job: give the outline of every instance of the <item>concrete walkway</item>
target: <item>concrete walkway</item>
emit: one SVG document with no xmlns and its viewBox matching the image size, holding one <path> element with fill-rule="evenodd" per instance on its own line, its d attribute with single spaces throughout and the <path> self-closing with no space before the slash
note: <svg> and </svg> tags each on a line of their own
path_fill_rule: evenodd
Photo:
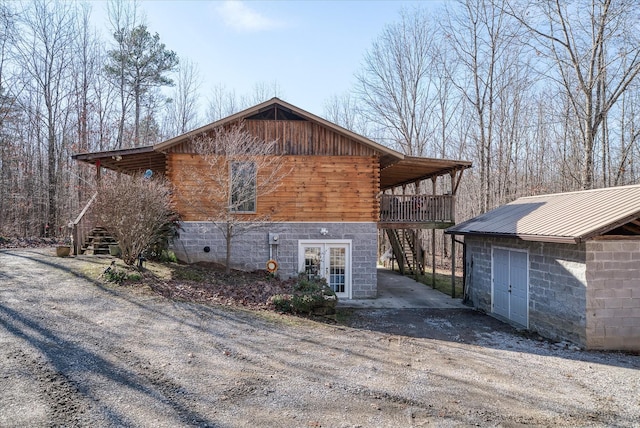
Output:
<svg viewBox="0 0 640 428">
<path fill-rule="evenodd" d="M 378 296 L 374 299 L 369 299 L 339 300 L 338 307 L 369 308 L 388 308 L 392 309 L 411 308 L 469 308 L 459 299 L 453 299 L 449 296 L 431 288 L 431 287 L 418 282 L 411 278 L 387 269 L 379 268 L 377 274 Z"/>
</svg>

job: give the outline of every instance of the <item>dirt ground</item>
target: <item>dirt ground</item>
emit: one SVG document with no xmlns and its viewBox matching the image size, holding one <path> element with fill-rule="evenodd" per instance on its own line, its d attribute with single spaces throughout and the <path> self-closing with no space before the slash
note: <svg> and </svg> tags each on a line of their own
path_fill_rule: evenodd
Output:
<svg viewBox="0 0 640 428">
<path fill-rule="evenodd" d="M 96 273 L 104 269 L 105 260 L 86 257 L 60 259 L 53 256 L 53 249 L 0 250 L 0 427 L 92 426 L 172 427 L 183 426 L 216 427 L 288 427 L 535 426 L 640 426 L 640 356 L 620 353 L 586 352 L 564 343 L 552 343 L 524 335 L 489 317 L 470 310 L 385 310 L 343 309 L 335 325 L 262 311 L 241 309 L 231 305 L 208 305 L 171 300 L 140 287 L 122 287 L 98 281 Z"/>
</svg>

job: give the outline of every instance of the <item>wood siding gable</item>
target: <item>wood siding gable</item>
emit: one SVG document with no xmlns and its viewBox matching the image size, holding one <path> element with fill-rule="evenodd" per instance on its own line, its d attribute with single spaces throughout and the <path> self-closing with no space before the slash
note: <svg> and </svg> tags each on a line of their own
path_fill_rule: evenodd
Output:
<svg viewBox="0 0 640 428">
<path fill-rule="evenodd" d="M 325 156 L 362 156 L 369 157 L 379 155 L 376 150 L 342 134 L 316 123 L 308 121 L 268 120 L 244 120 L 244 128 L 253 135 L 265 141 L 276 141 L 276 148 L 277 154 L 290 155 Z M 211 135 L 209 131 L 179 143 L 167 149 L 167 153 L 193 153 L 192 139 L 206 137 Z"/>
</svg>

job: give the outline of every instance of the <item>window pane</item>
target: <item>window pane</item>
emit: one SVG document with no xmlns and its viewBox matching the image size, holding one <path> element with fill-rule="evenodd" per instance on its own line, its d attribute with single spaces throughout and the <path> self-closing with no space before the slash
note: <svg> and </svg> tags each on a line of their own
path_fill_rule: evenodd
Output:
<svg viewBox="0 0 640 428">
<path fill-rule="evenodd" d="M 231 210 L 239 212 L 255 212 L 256 206 L 256 168 L 254 162 L 231 162 Z"/>
<path fill-rule="evenodd" d="M 321 256 L 321 248 L 317 247 L 306 247 L 304 250 L 305 261 L 304 268 L 305 273 L 309 279 L 318 277 L 321 274 L 320 270 Z"/>
<path fill-rule="evenodd" d="M 344 293 L 346 284 L 345 280 L 346 268 L 346 250 L 343 248 L 330 248 L 330 270 L 329 285 L 336 293 Z"/>
</svg>

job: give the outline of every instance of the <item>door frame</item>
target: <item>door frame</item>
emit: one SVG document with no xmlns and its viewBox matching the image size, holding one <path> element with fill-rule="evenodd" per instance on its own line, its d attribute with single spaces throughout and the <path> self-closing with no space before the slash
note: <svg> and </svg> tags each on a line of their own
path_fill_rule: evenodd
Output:
<svg viewBox="0 0 640 428">
<path fill-rule="evenodd" d="M 341 293 L 337 296 L 348 299 L 352 299 L 352 240 L 348 239 L 302 239 L 298 241 L 298 272 L 304 272 L 304 265 L 305 261 L 304 256 L 304 247 L 313 245 L 322 246 L 326 253 L 332 245 L 341 246 L 346 246 L 345 257 L 345 293 Z"/>
<path fill-rule="evenodd" d="M 491 246 L 491 247 L 491 312 L 495 314 L 494 310 L 495 294 L 495 270 L 494 268 L 495 254 L 494 250 L 501 250 L 509 252 L 509 277 L 511 274 L 511 270 L 510 253 L 513 252 L 524 253 L 526 257 L 526 268 L 525 289 L 526 301 L 525 305 L 526 309 L 526 322 L 523 326 L 529 329 L 529 300 L 530 296 L 529 289 L 529 279 L 530 275 L 529 268 L 529 249 L 514 248 L 499 246 Z M 511 316 L 511 293 L 509 296 L 509 315 L 506 319 L 519 325 L 523 325 L 513 320 Z"/>
</svg>

